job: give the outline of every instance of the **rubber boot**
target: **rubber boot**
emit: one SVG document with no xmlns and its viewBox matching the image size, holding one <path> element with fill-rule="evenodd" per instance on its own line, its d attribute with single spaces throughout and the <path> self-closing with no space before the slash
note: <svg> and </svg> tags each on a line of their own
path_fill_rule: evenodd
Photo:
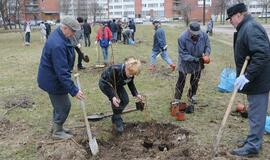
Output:
<svg viewBox="0 0 270 160">
<path fill-rule="evenodd" d="M 122 119 L 120 114 L 115 114 L 112 116 L 113 130 L 116 131 L 117 134 L 122 134 L 124 130 L 123 121 L 123 119 Z"/>
<path fill-rule="evenodd" d="M 58 125 L 60 124 L 53 123 L 53 125 L 52 129 L 53 127 L 52 131 L 53 129 L 52 133 L 52 137 L 55 139 L 69 139 L 73 137 L 73 136 L 67 133 L 63 130 L 63 125 Z"/>
</svg>

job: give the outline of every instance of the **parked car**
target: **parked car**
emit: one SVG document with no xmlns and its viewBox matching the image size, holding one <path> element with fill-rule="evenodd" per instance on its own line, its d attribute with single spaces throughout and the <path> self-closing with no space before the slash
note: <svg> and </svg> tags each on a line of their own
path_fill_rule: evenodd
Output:
<svg viewBox="0 0 270 160">
<path fill-rule="evenodd" d="M 270 13 L 264 14 L 266 13 L 263 13 L 257 17 L 260 18 L 267 18 L 265 17 L 270 18 Z"/>
<path fill-rule="evenodd" d="M 169 21 L 169 19 L 165 17 L 162 17 L 158 19 L 160 22 L 161 23 L 168 23 Z"/>
<path fill-rule="evenodd" d="M 135 23 L 138 24 L 143 24 L 143 18 L 135 18 Z"/>
</svg>

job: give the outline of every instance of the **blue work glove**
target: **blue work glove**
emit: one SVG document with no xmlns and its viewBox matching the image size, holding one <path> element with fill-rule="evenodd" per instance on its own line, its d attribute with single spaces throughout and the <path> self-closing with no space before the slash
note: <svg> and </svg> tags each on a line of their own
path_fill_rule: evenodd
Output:
<svg viewBox="0 0 270 160">
<path fill-rule="evenodd" d="M 249 82 L 251 82 L 244 76 L 246 75 L 240 75 L 236 80 L 234 84 L 234 87 L 238 90 L 242 90 L 246 83 L 247 84 Z"/>
<path fill-rule="evenodd" d="M 199 62 L 200 60 L 200 58 L 194 57 L 193 61 L 195 62 Z"/>
</svg>

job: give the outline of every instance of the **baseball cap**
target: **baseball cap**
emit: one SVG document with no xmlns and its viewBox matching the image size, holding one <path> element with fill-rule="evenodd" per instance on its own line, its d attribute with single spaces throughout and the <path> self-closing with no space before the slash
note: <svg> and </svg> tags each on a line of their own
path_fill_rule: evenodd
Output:
<svg viewBox="0 0 270 160">
<path fill-rule="evenodd" d="M 193 35 L 197 35 L 200 34 L 200 30 L 201 32 L 200 28 L 200 24 L 198 22 L 194 21 L 195 22 L 191 22 L 189 26 L 190 31 Z"/>
</svg>

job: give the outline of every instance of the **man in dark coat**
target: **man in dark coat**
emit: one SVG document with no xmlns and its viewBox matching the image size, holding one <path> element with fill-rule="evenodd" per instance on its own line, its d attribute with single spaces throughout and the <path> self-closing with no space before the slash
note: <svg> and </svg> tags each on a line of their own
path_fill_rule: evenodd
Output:
<svg viewBox="0 0 270 160">
<path fill-rule="evenodd" d="M 91 27 L 89 23 L 87 23 L 87 19 L 85 19 L 84 22 L 83 27 L 82 25 L 84 33 L 85 47 L 88 47 L 86 46 L 90 47 L 91 42 L 90 41 Z"/>
<path fill-rule="evenodd" d="M 38 71 L 38 86 L 43 90 L 48 93 L 50 99 L 53 107 L 53 116 L 52 137 L 58 139 L 68 139 L 72 137 L 68 129 L 63 128 L 63 124 L 64 124 L 70 112 L 71 104 L 68 94 L 80 100 L 84 99 L 84 93 L 77 88 L 71 78 L 71 71 L 74 65 L 75 55 L 74 48 L 69 39 L 74 36 L 76 31 L 81 29 L 80 25 L 77 20 L 71 17 L 67 17 L 63 19 L 61 26 L 57 28 L 54 32 L 52 32 L 49 38 L 46 42 L 41 55 L 40 63 Z"/>
<path fill-rule="evenodd" d="M 135 40 L 135 35 L 136 29 L 136 25 L 133 19 L 132 18 L 129 22 L 129 25 L 128 26 L 132 31 L 131 37 L 134 42 Z"/>
<path fill-rule="evenodd" d="M 48 22 L 48 21 L 45 22 L 46 32 L 46 39 L 48 39 L 48 37 L 51 32 L 51 26 Z"/>
<path fill-rule="evenodd" d="M 235 83 L 235 88 L 241 92 L 247 95 L 248 105 L 249 132 L 247 137 L 241 147 L 231 151 L 231 154 L 239 156 L 248 157 L 257 155 L 262 146 L 264 131 L 268 105 L 270 85 L 270 44 L 269 39 L 265 30 L 262 26 L 258 23 L 248 14 L 246 6 L 243 2 L 238 4 L 234 5 L 227 10 L 228 20 L 236 28 L 236 32 L 234 34 L 234 55 L 236 67 L 237 75 L 238 76 Z M 242 67 L 247 56 L 251 57 L 250 58 L 247 67 L 243 75 L 239 75 Z"/>
</svg>

